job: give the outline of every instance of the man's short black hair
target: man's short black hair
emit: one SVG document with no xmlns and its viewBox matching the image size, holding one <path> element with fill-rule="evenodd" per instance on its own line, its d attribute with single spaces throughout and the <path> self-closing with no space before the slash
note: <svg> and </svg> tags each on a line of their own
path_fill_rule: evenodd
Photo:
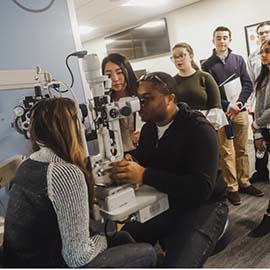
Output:
<svg viewBox="0 0 270 270">
<path fill-rule="evenodd" d="M 167 93 L 175 93 L 176 86 L 176 82 L 174 78 L 171 75 L 164 72 L 152 72 L 144 75 L 138 80 L 139 82 L 144 81 L 148 81 L 153 83 L 158 89 L 164 93 L 167 91 Z"/>
</svg>

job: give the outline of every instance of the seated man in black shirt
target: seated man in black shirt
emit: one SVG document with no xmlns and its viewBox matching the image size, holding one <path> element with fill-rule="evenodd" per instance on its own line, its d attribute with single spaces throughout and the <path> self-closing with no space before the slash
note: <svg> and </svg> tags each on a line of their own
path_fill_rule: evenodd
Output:
<svg viewBox="0 0 270 270">
<path fill-rule="evenodd" d="M 170 75 L 162 72 L 155 72 L 144 75 L 139 81 L 138 93 L 142 103 L 140 114 L 143 121 L 147 122 L 142 129 L 138 147 L 135 154 L 136 162 L 125 160 L 113 163 L 110 170 L 112 179 L 117 183 L 128 182 L 139 184 L 146 184 L 154 187 L 158 190 L 168 194 L 170 209 L 145 223 L 131 222 L 127 223 L 123 229 L 127 231 L 139 242 L 147 242 L 154 245 L 159 239 L 165 252 L 164 267 L 201 267 L 213 251 L 219 237 L 223 231 L 227 219 L 228 209 L 225 200 L 225 193 L 226 187 L 222 175 L 218 170 L 218 162 L 219 156 L 217 139 L 215 130 L 200 112 L 190 111 L 186 104 L 176 104 L 174 91 L 176 83 Z"/>
</svg>

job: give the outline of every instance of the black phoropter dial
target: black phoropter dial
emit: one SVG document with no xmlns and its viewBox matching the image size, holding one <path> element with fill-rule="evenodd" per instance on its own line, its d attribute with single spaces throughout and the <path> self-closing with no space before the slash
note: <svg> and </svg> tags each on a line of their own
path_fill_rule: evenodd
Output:
<svg viewBox="0 0 270 270">
<path fill-rule="evenodd" d="M 121 108 L 120 113 L 124 116 L 129 116 L 132 112 L 131 108 L 129 106 L 125 106 Z"/>
<path fill-rule="evenodd" d="M 118 110 L 116 108 L 112 108 L 114 109 L 111 109 L 109 113 L 111 118 L 116 118 L 119 114 Z"/>
</svg>

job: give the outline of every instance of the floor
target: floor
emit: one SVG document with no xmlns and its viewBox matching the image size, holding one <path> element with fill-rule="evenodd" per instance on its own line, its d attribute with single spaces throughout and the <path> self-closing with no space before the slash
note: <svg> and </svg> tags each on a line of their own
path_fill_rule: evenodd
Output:
<svg viewBox="0 0 270 270">
<path fill-rule="evenodd" d="M 245 194 L 241 196 L 242 204 L 238 206 L 229 205 L 230 211 L 229 216 L 230 228 L 229 228 L 232 234 L 230 243 L 223 251 L 209 258 L 204 266 L 207 268 L 270 268 L 270 234 L 267 235 L 261 238 L 250 238 L 248 234 L 261 220 L 268 203 L 269 195 L 270 183 L 259 183 L 255 185 L 265 192 L 265 197 L 256 198 Z"/>
<path fill-rule="evenodd" d="M 230 210 L 229 215 L 230 229 L 232 234 L 230 243 L 223 251 L 209 258 L 203 267 L 208 268 L 270 268 L 270 233 L 264 237 L 260 238 L 250 238 L 248 234 L 261 220 L 268 204 L 270 192 L 270 182 L 265 183 L 255 183 L 256 186 L 264 191 L 265 195 L 259 198 L 253 197 L 245 194 L 241 194 L 242 205 L 237 206 L 229 205 Z M 249 145 L 250 169 L 251 174 L 254 170 L 254 151 L 251 141 Z"/>
</svg>

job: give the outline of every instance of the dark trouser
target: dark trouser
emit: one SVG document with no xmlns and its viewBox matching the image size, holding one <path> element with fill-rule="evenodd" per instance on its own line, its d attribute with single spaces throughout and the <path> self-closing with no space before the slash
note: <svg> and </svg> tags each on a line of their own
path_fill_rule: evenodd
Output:
<svg viewBox="0 0 270 270">
<path fill-rule="evenodd" d="M 161 242 L 166 254 L 163 267 L 189 268 L 202 267 L 206 260 L 210 256 L 214 249 L 219 237 L 224 229 L 228 214 L 228 208 L 225 202 L 217 202 L 208 204 L 192 210 L 182 211 L 180 213 L 173 210 L 169 210 L 145 223 L 140 223 L 136 222 L 132 223 L 127 223 L 122 230 L 128 231 L 137 242 L 146 242 L 154 245 L 157 241 Z"/>
<path fill-rule="evenodd" d="M 89 263 L 84 267 L 91 268 L 147 268 L 156 266 L 156 255 L 155 251 L 151 245 L 142 243 L 135 243 L 134 239 L 126 232 L 118 232 L 115 237 L 108 239 L 109 248 L 97 256 Z"/>
<path fill-rule="evenodd" d="M 255 168 L 257 172 L 256 178 L 258 180 L 262 179 L 263 180 L 269 179 L 269 171 L 267 167 L 268 166 L 268 162 L 269 154 L 268 155 L 269 150 L 269 148 L 267 152 L 266 150 L 264 156 L 262 159 L 258 159 L 255 154 L 255 156 Z M 269 134 L 269 130 L 264 128 L 261 132 L 265 141 L 268 142 L 270 141 Z M 257 149 L 255 143 L 254 141 L 254 143 L 255 152 L 256 154 Z"/>
<path fill-rule="evenodd" d="M 269 155 L 267 151 L 266 151 L 263 158 L 261 159 L 259 159 L 255 156 L 256 157 L 255 162 L 255 168 L 257 172 L 257 176 L 256 177 L 258 180 L 263 179 L 261 180 L 269 179 L 269 172 L 268 167 L 267 169 L 268 163 Z M 255 154 L 257 150 L 255 144 L 254 142 Z"/>
<path fill-rule="evenodd" d="M 266 165 L 267 173 L 267 178 L 269 178 L 269 172 L 267 168 L 269 152 L 270 152 L 270 130 L 268 129 L 263 129 L 262 131 L 263 139 L 265 140 L 267 148 L 267 151 L 265 151 L 265 156 L 264 154 L 263 160 L 265 160 L 267 155 L 267 161 L 265 161 Z M 268 207 L 266 211 L 269 215 L 270 213 L 270 198 L 269 200 Z"/>
</svg>

